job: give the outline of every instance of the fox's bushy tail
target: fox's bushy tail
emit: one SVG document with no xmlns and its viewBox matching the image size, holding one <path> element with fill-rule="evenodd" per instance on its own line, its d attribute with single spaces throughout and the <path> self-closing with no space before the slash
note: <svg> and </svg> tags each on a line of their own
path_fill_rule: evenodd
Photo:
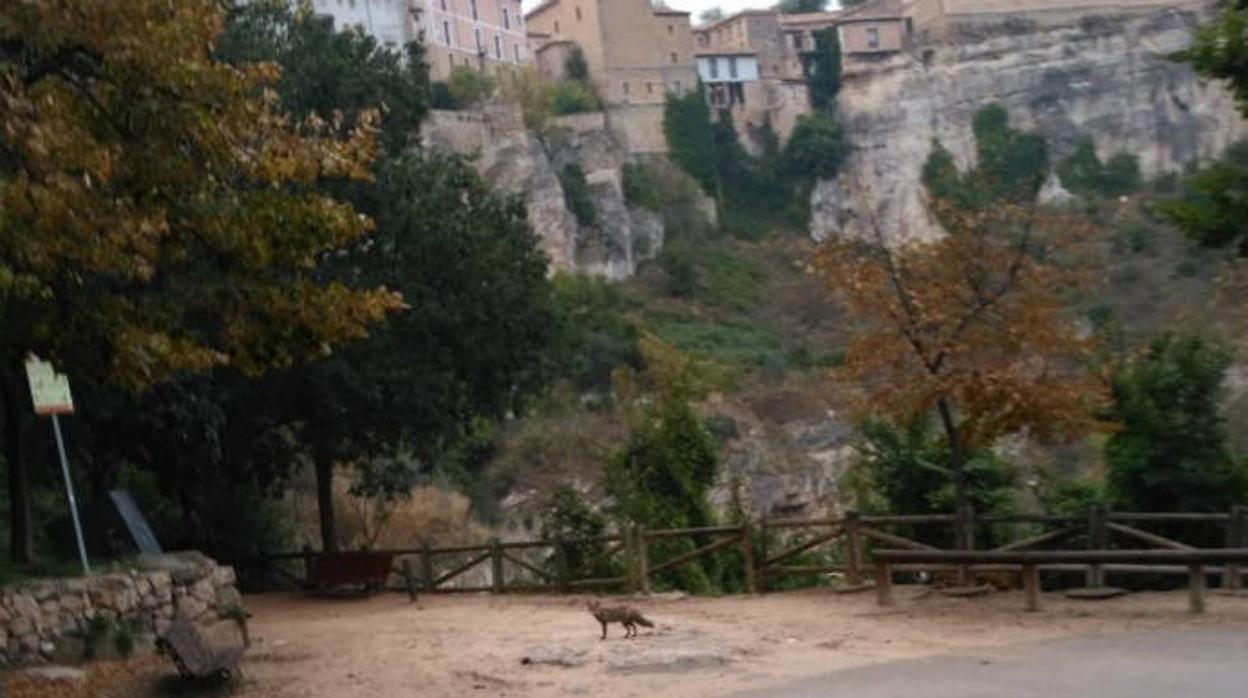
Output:
<svg viewBox="0 0 1248 698">
<path fill-rule="evenodd" d="M 637 624 L 648 628 L 653 628 L 654 624 L 648 619 L 638 614 L 636 621 Z"/>
</svg>

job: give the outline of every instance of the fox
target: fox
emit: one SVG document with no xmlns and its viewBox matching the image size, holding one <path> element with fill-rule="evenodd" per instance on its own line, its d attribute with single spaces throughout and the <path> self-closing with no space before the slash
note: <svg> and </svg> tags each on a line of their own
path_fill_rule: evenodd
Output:
<svg viewBox="0 0 1248 698">
<path fill-rule="evenodd" d="M 609 607 L 603 607 L 596 601 L 589 601 L 588 610 L 602 626 L 602 639 L 606 640 L 608 623 L 618 622 L 623 625 L 626 631 L 625 638 L 636 637 L 638 625 L 649 628 L 653 628 L 654 624 L 635 609 L 627 606 Z"/>
</svg>

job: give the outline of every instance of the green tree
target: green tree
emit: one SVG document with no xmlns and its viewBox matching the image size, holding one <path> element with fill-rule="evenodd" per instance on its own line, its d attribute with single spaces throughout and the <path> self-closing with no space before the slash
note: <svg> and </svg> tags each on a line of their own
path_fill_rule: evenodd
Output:
<svg viewBox="0 0 1248 698">
<path fill-rule="evenodd" d="M 1108 416 L 1122 426 L 1105 445 L 1111 493 L 1120 505 L 1147 511 L 1219 511 L 1248 500 L 1248 464 L 1230 454 L 1226 441 L 1225 423 L 1219 409 L 1223 379 L 1232 361 L 1228 350 L 1197 336 L 1164 335 L 1154 340 L 1144 354 L 1122 365 L 1112 380 L 1113 403 Z"/>
<path fill-rule="evenodd" d="M 1106 163 L 1102 163 L 1096 152 L 1095 145 L 1090 136 L 1080 140 L 1072 154 L 1058 163 L 1057 172 L 1063 186 L 1069 191 L 1086 196 L 1118 197 L 1131 193 L 1141 186 L 1141 178 L 1137 158 L 1127 153 L 1117 153 Z"/>
<path fill-rule="evenodd" d="M 829 0 L 780 0 L 776 7 L 781 13 L 788 14 L 820 12 L 825 10 Z"/>
<path fill-rule="evenodd" d="M 991 104 L 977 111 L 973 120 L 973 130 L 976 140 L 977 166 L 966 173 L 959 173 L 951 153 L 938 141 L 933 141 L 932 150 L 922 172 L 922 181 L 934 199 L 952 204 L 960 209 L 982 209 L 1000 201 L 1024 204 L 1033 202 L 1048 173 L 1047 142 L 1042 135 L 1021 132 L 1010 127 L 1008 113 L 1001 105 Z"/>
<path fill-rule="evenodd" d="M 1184 178 L 1179 197 L 1162 201 L 1155 207 L 1161 216 L 1175 225 L 1185 234 L 1206 247 L 1220 248 L 1234 246 L 1241 256 L 1248 256 L 1248 237 L 1245 233 L 1243 222 L 1248 214 L 1248 145 L 1238 144 L 1231 147 L 1222 158 Z"/>
<path fill-rule="evenodd" d="M 838 32 L 835 28 L 814 32 L 815 49 L 802 59 L 806 61 L 807 78 L 806 78 L 811 106 L 818 111 L 831 112 L 835 109 L 837 96 L 842 86 L 842 52 Z"/>
<path fill-rule="evenodd" d="M 669 92 L 666 99 L 663 121 L 663 127 L 671 159 L 697 181 L 708 195 L 721 200 L 712 118 L 703 85 L 699 83 L 697 89 L 681 97 Z"/>
<path fill-rule="evenodd" d="M 588 85 L 590 77 L 588 64 L 583 50 L 579 45 L 575 45 L 569 53 L 565 60 L 564 69 L 565 77 L 570 80 L 579 82 Z"/>
<path fill-rule="evenodd" d="M 1248 0 L 1219 0 L 1219 15 L 1198 29 L 1191 47 L 1174 55 L 1177 59 L 1191 63 L 1194 69 L 1201 74 L 1226 81 L 1239 104 L 1241 112 L 1248 112 L 1248 38 Z"/>
<path fill-rule="evenodd" d="M 641 524 L 653 529 L 712 526 L 714 519 L 707 502 L 707 495 L 716 478 L 718 459 L 715 441 L 690 407 L 683 380 L 677 379 L 660 386 L 651 406 L 642 409 L 633 419 L 632 432 L 626 445 L 608 458 L 606 470 L 607 491 L 615 500 L 615 512 L 622 522 Z M 705 566 L 696 562 L 685 565 L 663 577 L 667 582 L 692 591 L 703 592 L 711 590 L 716 581 L 716 571 L 713 564 Z M 664 553 L 687 552 L 688 541 L 665 546 Z"/>
<path fill-rule="evenodd" d="M 789 176 L 811 179 L 828 179 L 836 177 L 845 158 L 847 149 L 842 129 L 834 117 L 821 113 L 813 113 L 799 117 L 783 153 L 784 169 Z"/>
<path fill-rule="evenodd" d="M 227 364 L 252 375 L 359 337 L 400 302 L 391 290 L 361 290 L 317 276 L 318 262 L 364 235 L 370 223 L 347 205 L 315 189 L 322 181 L 367 178 L 373 147 L 366 113 L 346 135 L 318 122 L 295 124 L 276 112 L 265 91 L 274 85 L 275 72 L 267 66 L 230 67 L 208 53 L 220 34 L 225 14 L 217 1 L 195 0 L 179 3 L 176 11 L 158 0 L 111 3 L 41 0 L 0 7 L 0 205 L 0 393 L 3 397 L 5 462 L 9 472 L 12 556 L 21 562 L 31 559 L 31 520 L 25 439 L 28 406 L 19 372 L 28 351 L 53 360 L 76 381 L 144 388 L 183 373 Z"/>
</svg>

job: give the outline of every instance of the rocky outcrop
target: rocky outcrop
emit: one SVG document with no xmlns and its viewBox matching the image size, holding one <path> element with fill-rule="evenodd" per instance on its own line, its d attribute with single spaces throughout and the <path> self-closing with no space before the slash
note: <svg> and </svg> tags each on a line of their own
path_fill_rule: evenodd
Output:
<svg viewBox="0 0 1248 698">
<path fill-rule="evenodd" d="M 124 633 L 137 651 L 152 647 L 152 637 L 165 629 L 177 613 L 205 626 L 240 619 L 241 601 L 232 567 L 220 566 L 200 553 L 191 552 L 142 557 L 131 570 L 80 578 L 37 580 L 0 590 L 0 665 L 8 666 L 82 660 L 92 644 L 101 644 L 93 650 L 107 652 L 109 636 Z"/>
<path fill-rule="evenodd" d="M 1165 56 L 1188 45 L 1200 15 L 1190 10 L 1162 9 L 1139 15 L 1073 17 L 1061 25 L 1028 23 L 1024 15 L 995 26 L 981 24 L 956 33 L 948 44 L 916 47 L 887 61 L 848 67 L 839 103 L 841 119 L 853 151 L 840 178 L 819 183 L 812 195 L 811 233 L 817 240 L 836 233 L 862 234 L 871 214 L 889 235 L 925 239 L 939 233 L 925 206 L 920 174 L 934 139 L 940 139 L 964 168 L 974 162 L 973 113 L 994 101 L 1008 108 L 1013 126 L 1048 136 L 1052 163 L 1069 154 L 1081 137 L 1092 136 L 1103 158 L 1121 150 L 1137 156 L 1144 176 L 1180 171 L 1189 163 L 1214 157 L 1248 131 L 1229 94 L 1220 85 L 1198 79 L 1186 65 L 1167 60 Z M 1047 199 L 1060 199 L 1062 194 L 1054 179 L 1045 189 Z"/>
<path fill-rule="evenodd" d="M 665 236 L 662 216 L 626 205 L 621 172 L 629 156 L 610 133 L 600 112 L 556 118 L 552 127 L 541 137 L 525 129 L 517 107 L 495 104 L 480 112 L 435 112 L 423 131 L 426 146 L 472 156 L 482 176 L 499 190 L 522 195 L 527 205 L 528 217 L 551 262 L 551 271 L 576 271 L 618 280 L 634 275 L 637 264 L 658 254 Z M 586 176 L 596 213 L 594 222 L 581 224 L 567 208 L 558 172 L 569 164 L 577 164 Z"/>
</svg>

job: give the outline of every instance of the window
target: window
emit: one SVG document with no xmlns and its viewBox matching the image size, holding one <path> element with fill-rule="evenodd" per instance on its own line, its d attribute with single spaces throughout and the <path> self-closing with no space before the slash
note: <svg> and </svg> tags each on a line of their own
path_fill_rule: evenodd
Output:
<svg viewBox="0 0 1248 698">
<path fill-rule="evenodd" d="M 443 28 L 444 42 L 448 47 L 453 45 L 451 32 L 450 29 L 449 21 L 443 21 Z"/>
<path fill-rule="evenodd" d="M 520 47 L 518 43 L 513 45 L 513 50 L 515 61 L 516 63 L 520 63 L 522 59 L 521 58 Z"/>
<path fill-rule="evenodd" d="M 554 33 L 559 35 L 560 31 L 560 25 L 557 19 L 554 23 Z"/>
<path fill-rule="evenodd" d="M 795 49 L 799 51 L 803 49 L 803 35 L 799 32 L 792 34 L 794 50 Z"/>
<path fill-rule="evenodd" d="M 711 79 L 715 79 L 719 77 L 718 68 L 718 58 L 713 56 L 708 59 L 709 67 L 709 74 Z"/>
<path fill-rule="evenodd" d="M 625 96 L 629 95 L 630 91 L 630 84 L 626 81 L 622 83 L 622 91 Z"/>
<path fill-rule="evenodd" d="M 729 76 L 734 79 L 738 78 L 737 56 L 730 56 L 728 59 Z"/>
<path fill-rule="evenodd" d="M 674 33 L 674 28 L 672 24 L 668 24 L 667 27 L 667 31 L 670 36 Z"/>
<path fill-rule="evenodd" d="M 729 97 L 729 104 L 745 105 L 744 85 L 742 83 L 731 83 L 728 85 Z"/>
<path fill-rule="evenodd" d="M 474 30 L 475 38 L 475 44 L 478 54 L 483 54 L 483 46 L 482 41 L 481 30 L 478 28 Z"/>
<path fill-rule="evenodd" d="M 475 21 L 479 19 L 478 13 L 477 4 L 476 0 L 470 0 L 472 17 Z"/>
<path fill-rule="evenodd" d="M 677 53 L 673 52 L 670 55 L 670 60 L 673 64 L 678 62 L 678 57 Z"/>
<path fill-rule="evenodd" d="M 443 12 L 447 10 L 447 4 L 446 0 L 440 0 L 440 8 Z"/>
<path fill-rule="evenodd" d="M 681 82 L 677 79 L 674 83 L 674 90 L 675 94 L 679 97 L 683 96 L 683 90 Z"/>
<path fill-rule="evenodd" d="M 880 47 L 879 29 L 875 27 L 869 27 L 866 31 L 868 48 L 875 49 Z"/>
<path fill-rule="evenodd" d="M 502 47 L 501 38 L 497 33 L 494 37 L 495 57 L 500 60 L 502 59 Z"/>
<path fill-rule="evenodd" d="M 510 16 L 509 12 L 507 8 L 503 8 L 503 24 L 505 29 L 510 29 Z"/>
<path fill-rule="evenodd" d="M 580 21 L 582 20 L 582 11 L 581 9 L 578 5 L 575 9 L 575 15 L 577 20 Z"/>
<path fill-rule="evenodd" d="M 647 81 L 646 86 L 647 90 L 647 94 L 653 94 L 653 87 L 654 87 L 653 83 Z"/>
</svg>

